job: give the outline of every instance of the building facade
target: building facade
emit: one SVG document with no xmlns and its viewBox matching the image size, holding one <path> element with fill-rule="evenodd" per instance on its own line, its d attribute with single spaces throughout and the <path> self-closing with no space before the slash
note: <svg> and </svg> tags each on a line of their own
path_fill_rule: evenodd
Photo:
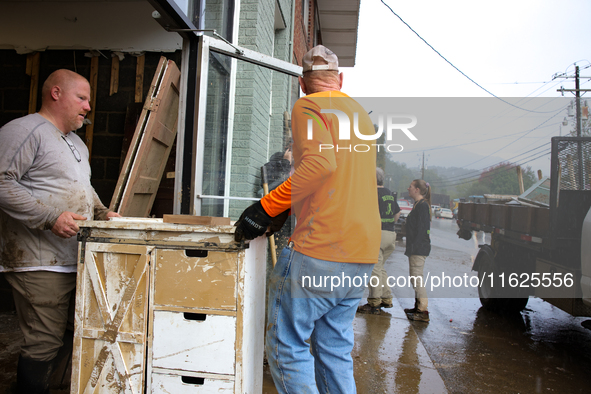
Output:
<svg viewBox="0 0 591 394">
<path fill-rule="evenodd" d="M 53 70 L 60 68 L 75 70 L 89 79 L 96 93 L 93 111 L 88 115 L 92 122 L 78 131 L 91 149 L 92 182 L 106 205 L 110 202 L 141 107 L 150 89 L 151 81 L 161 56 L 174 60 L 181 71 L 181 84 L 176 145 L 171 154 L 152 213 L 155 217 L 167 213 L 236 217 L 255 198 L 261 187 L 261 167 L 274 153 L 283 151 L 291 139 L 290 118 L 291 107 L 300 94 L 297 78 L 303 54 L 316 44 L 322 43 L 336 52 L 343 66 L 354 66 L 359 1 L 282 0 L 132 0 L 131 1 L 1 2 L 0 17 L 0 125 L 40 108 L 40 85 Z"/>
</svg>

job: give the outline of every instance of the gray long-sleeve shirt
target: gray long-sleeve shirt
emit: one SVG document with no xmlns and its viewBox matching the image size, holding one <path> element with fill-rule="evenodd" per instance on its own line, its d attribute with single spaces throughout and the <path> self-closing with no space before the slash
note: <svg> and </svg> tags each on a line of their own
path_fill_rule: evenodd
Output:
<svg viewBox="0 0 591 394">
<path fill-rule="evenodd" d="M 39 114 L 33 114 L 12 121 L 0 128 L 0 271 L 49 270 L 64 272 L 75 272 L 75 265 L 77 261 L 77 237 L 64 239 L 52 234 L 51 229 L 62 212 L 69 211 L 82 215 L 89 219 L 104 219 L 108 210 L 100 201 L 90 182 L 90 170 L 88 150 L 80 138 L 72 132 L 66 136 L 51 123 Z M 74 145 L 71 150 L 69 142 Z"/>
</svg>

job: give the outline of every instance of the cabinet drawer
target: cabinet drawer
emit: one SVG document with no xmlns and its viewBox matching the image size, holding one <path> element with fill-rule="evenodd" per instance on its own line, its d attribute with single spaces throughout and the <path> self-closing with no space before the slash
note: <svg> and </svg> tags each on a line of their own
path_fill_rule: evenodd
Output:
<svg viewBox="0 0 591 394">
<path fill-rule="evenodd" d="M 235 369 L 236 316 L 229 316 L 161 311 L 154 311 L 152 361 L 152 367 L 179 370 L 234 375 Z"/>
<path fill-rule="evenodd" d="M 197 378 L 168 374 L 152 373 L 152 393 L 157 394 L 191 394 L 214 393 L 234 393 L 234 381 L 230 380 L 221 380 L 205 378 Z"/>
<path fill-rule="evenodd" d="M 154 292 L 154 304 L 159 305 L 182 307 L 188 307 L 200 309 L 236 310 L 238 252 L 223 252 L 203 250 L 177 250 L 157 249 L 156 254 Z"/>
</svg>

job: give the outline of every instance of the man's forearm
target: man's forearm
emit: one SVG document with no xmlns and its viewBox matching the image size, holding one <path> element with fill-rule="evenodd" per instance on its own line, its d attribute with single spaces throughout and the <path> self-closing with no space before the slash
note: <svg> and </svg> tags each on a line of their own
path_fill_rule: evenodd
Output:
<svg viewBox="0 0 591 394">
<path fill-rule="evenodd" d="M 9 179 L 0 180 L 0 208 L 8 215 L 14 219 L 21 222 L 30 228 L 45 230 L 51 229 L 62 212 L 58 209 L 47 205 L 35 198 L 17 182 Z"/>
</svg>

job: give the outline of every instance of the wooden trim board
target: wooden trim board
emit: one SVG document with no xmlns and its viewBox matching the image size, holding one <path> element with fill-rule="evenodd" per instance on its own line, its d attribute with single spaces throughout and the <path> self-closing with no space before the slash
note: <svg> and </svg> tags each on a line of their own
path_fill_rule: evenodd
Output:
<svg viewBox="0 0 591 394">
<path fill-rule="evenodd" d="M 191 215 L 173 215 L 163 214 L 163 222 L 166 223 L 184 224 L 203 225 L 231 225 L 231 219 L 226 217 L 195 216 Z"/>
</svg>

